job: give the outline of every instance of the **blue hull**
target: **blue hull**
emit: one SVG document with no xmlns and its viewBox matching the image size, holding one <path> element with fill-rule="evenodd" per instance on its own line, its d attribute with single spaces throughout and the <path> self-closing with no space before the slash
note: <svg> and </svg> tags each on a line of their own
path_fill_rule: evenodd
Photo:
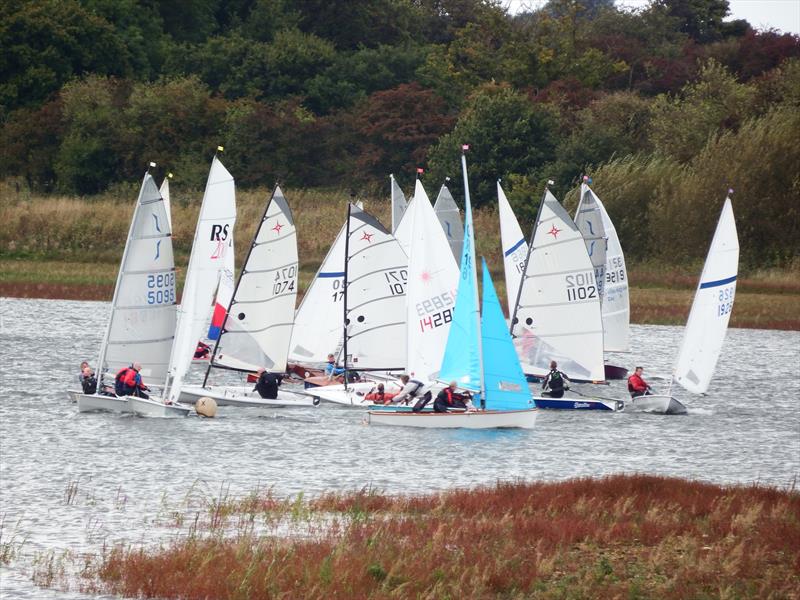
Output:
<svg viewBox="0 0 800 600">
<path fill-rule="evenodd" d="M 613 411 L 622 410 L 624 404 L 622 401 L 590 399 L 577 399 L 573 397 L 559 398 L 540 398 L 536 397 L 534 401 L 537 408 L 544 409 L 567 410 L 592 410 Z"/>
</svg>

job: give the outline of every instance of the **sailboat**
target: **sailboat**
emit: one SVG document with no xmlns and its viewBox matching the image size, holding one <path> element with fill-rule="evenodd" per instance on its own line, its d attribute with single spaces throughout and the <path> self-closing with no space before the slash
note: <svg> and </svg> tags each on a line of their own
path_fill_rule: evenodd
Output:
<svg viewBox="0 0 800 600">
<path fill-rule="evenodd" d="M 407 208 L 407 201 L 399 185 L 393 175 L 394 174 L 390 174 L 391 200 L 391 204 L 392 234 L 396 234 L 395 233 Z"/>
<path fill-rule="evenodd" d="M 455 310 L 439 375 L 439 382 L 456 381 L 460 388 L 476 393 L 482 406 L 481 410 L 448 413 L 393 411 L 367 411 L 367 422 L 372 424 L 432 428 L 533 428 L 538 411 L 531 407 L 530 394 L 485 262 L 483 267 L 484 300 L 482 317 L 479 309 L 472 216 L 466 167 L 466 157 L 462 155 L 465 189 L 465 223 L 460 274 Z"/>
<path fill-rule="evenodd" d="M 497 180 L 498 209 L 501 233 L 501 244 L 504 261 L 504 268 L 506 287 L 508 312 L 509 318 L 513 315 L 517 299 L 517 295 L 524 270 L 528 252 L 528 247 L 518 221 L 502 188 L 500 180 Z"/>
<path fill-rule="evenodd" d="M 310 397 L 279 389 L 277 399 L 263 399 L 251 386 L 207 386 L 211 369 L 224 369 L 249 373 L 262 368 L 274 373 L 285 373 L 288 351 L 292 332 L 298 283 L 298 259 L 296 230 L 291 211 L 280 188 L 276 185 L 256 231 L 226 312 L 227 316 L 220 331 L 202 386 L 182 386 L 181 401 L 193 403 L 203 396 L 213 398 L 218 405 L 253 407 L 299 405 L 310 405 L 314 403 Z"/>
<path fill-rule="evenodd" d="M 213 159 L 199 215 L 187 271 L 169 363 L 169 370 L 163 397 L 140 398 L 129 397 L 130 410 L 142 416 L 185 416 L 191 408 L 178 403 L 184 379 L 190 368 L 196 346 L 206 325 L 209 311 L 219 280 L 219 273 L 224 267 L 224 256 L 227 238 L 233 231 L 236 216 L 234 179 L 215 154 Z"/>
<path fill-rule="evenodd" d="M 576 210 L 575 223 L 582 234 L 592 263 L 595 270 L 595 277 L 600 298 L 604 335 L 604 352 L 629 352 L 629 319 L 630 315 L 628 289 L 628 281 L 623 252 L 614 226 L 602 202 L 588 185 L 589 178 L 585 176 L 581 187 L 579 204 Z M 605 379 L 624 379 L 628 373 L 626 368 L 605 364 Z"/>
<path fill-rule="evenodd" d="M 149 171 L 144 176 L 128 234 L 113 295 L 110 315 L 101 344 L 97 365 L 98 393 L 92 394 L 75 393 L 79 412 L 97 411 L 130 412 L 129 397 L 118 397 L 113 393 L 115 373 L 135 361 L 142 363 L 141 375 L 148 381 L 166 379 L 176 322 L 175 270 L 171 234 L 165 204 Z"/>
<path fill-rule="evenodd" d="M 440 189 L 437 199 L 434 205 L 433 209 L 444 231 L 455 259 L 460 267 L 461 254 L 463 243 L 463 227 L 459 209 L 445 183 Z"/>
<path fill-rule="evenodd" d="M 406 288 L 408 276 L 408 260 L 399 243 L 376 218 L 357 206 L 349 203 L 344 246 L 342 313 L 337 320 L 342 330 L 342 355 L 345 374 L 350 370 L 380 372 L 401 371 L 406 363 Z M 348 405 L 363 405 L 364 394 L 375 384 L 368 381 L 314 388 L 308 392 L 324 401 Z M 403 218 L 408 218 L 416 199 L 412 201 Z"/>
<path fill-rule="evenodd" d="M 667 394 L 635 397 L 626 404 L 626 410 L 642 411 L 664 414 L 686 414 L 686 407 L 670 393 L 675 382 L 691 393 L 701 394 L 707 391 L 720 355 L 734 302 L 738 266 L 739 244 L 729 190 L 724 204 L 698 284 Z"/>
</svg>

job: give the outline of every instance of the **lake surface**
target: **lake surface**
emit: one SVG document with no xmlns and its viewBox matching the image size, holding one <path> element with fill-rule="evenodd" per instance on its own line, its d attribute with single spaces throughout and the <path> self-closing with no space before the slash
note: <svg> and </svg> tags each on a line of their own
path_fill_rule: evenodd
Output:
<svg viewBox="0 0 800 600">
<path fill-rule="evenodd" d="M 713 383 L 704 398 L 675 390 L 690 408 L 687 416 L 662 416 L 632 413 L 541 412 L 534 431 L 443 431 L 366 427 L 360 410 L 324 405 L 317 408 L 256 410 L 221 408 L 216 419 L 159 420 L 100 414 L 79 414 L 64 392 L 76 386 L 78 365 L 85 358 L 94 366 L 109 307 L 108 303 L 36 300 L 0 299 L 0 335 L 3 355 L 0 372 L 0 542 L 23 541 L 18 559 L 0 570 L 0 595 L 4 598 L 85 598 L 81 593 L 39 589 L 30 579 L 40 561 L 98 552 L 105 542 L 150 542 L 176 533 L 167 527 L 172 510 L 189 510 L 220 494 L 241 495 L 259 488 L 271 488 L 276 495 L 359 489 L 368 485 L 390 493 L 419 493 L 513 479 L 546 480 L 636 472 L 685 477 L 724 483 L 758 483 L 781 487 L 796 485 L 800 469 L 800 332 L 731 329 Z M 682 335 L 682 327 L 633 326 L 631 353 L 612 357 L 615 364 L 646 366 L 645 377 L 668 376 Z M 581 392 L 626 399 L 625 382 L 615 382 L 610 386 L 582 386 Z M 655 390 L 668 382 L 651 380 Z"/>
</svg>

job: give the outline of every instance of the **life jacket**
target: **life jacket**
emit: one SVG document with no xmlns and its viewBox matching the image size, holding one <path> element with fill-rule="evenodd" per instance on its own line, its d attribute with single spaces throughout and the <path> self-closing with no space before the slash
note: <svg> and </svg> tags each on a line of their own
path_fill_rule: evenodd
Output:
<svg viewBox="0 0 800 600">
<path fill-rule="evenodd" d="M 130 367 L 125 367 L 118 371 L 115 377 L 115 391 L 116 395 L 121 396 L 126 395 L 126 390 L 125 388 L 128 377 L 128 372 L 134 370 Z"/>
<path fill-rule="evenodd" d="M 409 382 L 415 384 L 416 386 L 414 389 L 409 392 L 409 396 L 413 398 L 417 396 L 417 395 L 424 386 L 424 383 L 420 381 L 411 379 Z"/>
<path fill-rule="evenodd" d="M 95 394 L 97 390 L 97 381 L 95 375 L 91 375 L 82 379 L 82 387 L 84 394 Z"/>
<path fill-rule="evenodd" d="M 549 376 L 548 385 L 551 390 L 556 392 L 564 390 L 564 383 L 563 378 L 560 371 L 556 370 L 551 370 Z"/>
<path fill-rule="evenodd" d="M 380 392 L 372 392 L 365 395 L 366 400 L 387 402 L 394 398 L 397 394 L 393 393 L 389 393 L 385 392 L 381 394 Z"/>
</svg>

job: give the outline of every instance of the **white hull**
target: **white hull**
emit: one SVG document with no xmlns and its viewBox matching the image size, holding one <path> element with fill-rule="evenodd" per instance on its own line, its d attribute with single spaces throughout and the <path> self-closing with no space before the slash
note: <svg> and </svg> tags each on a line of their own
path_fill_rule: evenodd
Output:
<svg viewBox="0 0 800 600">
<path fill-rule="evenodd" d="M 180 402 L 194 404 L 202 397 L 212 398 L 218 406 L 231 406 L 247 408 L 316 406 L 320 403 L 317 398 L 308 395 L 281 390 L 279 390 L 277 399 L 265 399 L 252 390 L 252 386 L 213 386 L 206 388 L 199 386 L 183 386 L 181 389 Z"/>
<path fill-rule="evenodd" d="M 110 396 L 94 394 L 91 395 L 76 393 L 76 400 L 79 412 L 100 412 L 127 413 L 131 412 L 127 397 Z"/>
<path fill-rule="evenodd" d="M 67 394 L 69 399 L 71 403 L 77 403 L 78 399 L 79 396 L 84 395 L 82 391 L 74 390 L 67 390 Z"/>
<path fill-rule="evenodd" d="M 633 398 L 626 403 L 625 411 L 646 412 L 658 414 L 686 414 L 688 409 L 678 400 L 668 395 L 646 395 Z"/>
<path fill-rule="evenodd" d="M 361 382 L 348 384 L 346 389 L 342 384 L 313 388 L 309 388 L 305 393 L 322 401 L 341 405 L 368 408 L 374 404 L 374 400 L 367 400 L 366 395 L 378 385 L 374 382 Z M 402 389 L 397 383 L 387 381 L 384 385 L 387 393 L 397 393 Z"/>
<path fill-rule="evenodd" d="M 516 428 L 533 429 L 538 412 L 536 408 L 512 411 L 483 411 L 440 413 L 428 412 L 416 413 L 410 412 L 368 411 L 366 420 L 367 424 L 381 425 L 444 429 L 458 428 L 477 429 L 506 428 Z"/>
<path fill-rule="evenodd" d="M 190 407 L 179 404 L 166 405 L 159 399 L 152 398 L 148 399 L 132 397 L 127 397 L 129 405 L 130 411 L 139 416 L 148 417 L 164 418 L 175 417 L 184 417 L 188 415 L 191 410 Z"/>
</svg>

